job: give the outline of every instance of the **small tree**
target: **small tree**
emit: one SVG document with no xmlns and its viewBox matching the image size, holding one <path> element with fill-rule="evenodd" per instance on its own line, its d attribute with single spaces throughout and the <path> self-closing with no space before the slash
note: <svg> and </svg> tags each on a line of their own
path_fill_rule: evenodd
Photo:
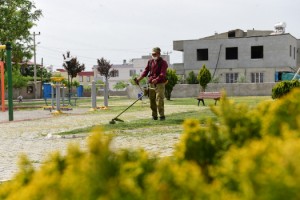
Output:
<svg viewBox="0 0 300 200">
<path fill-rule="evenodd" d="M 195 74 L 194 71 L 190 71 L 192 72 L 189 72 L 187 79 L 186 79 L 188 84 L 198 84 L 199 83 Z"/>
<path fill-rule="evenodd" d="M 84 64 L 80 65 L 81 64 L 77 61 L 77 57 L 72 57 L 70 56 L 70 52 L 68 51 L 66 55 L 63 54 L 64 61 L 63 66 L 66 70 L 68 73 L 68 84 L 69 96 L 68 94 L 69 100 L 69 102 L 70 104 L 71 92 L 73 78 L 75 78 L 76 77 L 78 73 L 85 70 L 85 66 Z"/>
<path fill-rule="evenodd" d="M 127 87 L 128 84 L 124 81 L 120 81 L 116 83 L 113 87 L 113 88 L 117 90 L 121 90 Z"/>
<path fill-rule="evenodd" d="M 198 76 L 197 78 L 203 91 L 205 91 L 206 88 L 208 83 L 211 81 L 211 75 L 210 71 L 206 68 L 205 64 L 204 64 L 199 72 Z"/>
<path fill-rule="evenodd" d="M 98 66 L 97 69 L 100 74 L 100 75 L 105 77 L 105 81 L 104 96 L 104 106 L 108 107 L 108 89 L 109 83 L 108 85 L 108 80 L 111 76 L 112 74 L 116 72 L 116 70 L 112 69 L 111 71 L 112 64 L 108 61 L 102 57 L 101 59 L 97 59 Z"/>
<path fill-rule="evenodd" d="M 171 98 L 171 94 L 174 87 L 177 84 L 178 80 L 178 76 L 176 75 L 176 71 L 172 69 L 168 68 L 167 70 L 167 74 L 166 74 L 168 82 L 165 87 L 165 95 L 167 100 L 170 100 Z"/>
</svg>

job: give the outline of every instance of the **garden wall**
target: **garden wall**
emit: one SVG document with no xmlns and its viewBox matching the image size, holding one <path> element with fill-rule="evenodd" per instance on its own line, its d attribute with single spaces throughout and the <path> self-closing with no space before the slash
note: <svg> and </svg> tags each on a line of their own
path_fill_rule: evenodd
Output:
<svg viewBox="0 0 300 200">
<path fill-rule="evenodd" d="M 229 96 L 271 96 L 272 94 L 272 89 L 276 83 L 272 82 L 273 83 L 234 83 L 230 84 L 220 83 L 211 83 L 207 85 L 206 91 L 208 92 L 225 91 L 228 97 Z M 171 98 L 175 98 L 194 97 L 198 96 L 200 89 L 200 85 L 198 84 L 177 84 L 174 88 L 172 92 Z M 127 94 L 129 98 L 137 98 L 138 94 L 141 90 L 136 86 L 128 86 L 127 89 Z"/>
</svg>

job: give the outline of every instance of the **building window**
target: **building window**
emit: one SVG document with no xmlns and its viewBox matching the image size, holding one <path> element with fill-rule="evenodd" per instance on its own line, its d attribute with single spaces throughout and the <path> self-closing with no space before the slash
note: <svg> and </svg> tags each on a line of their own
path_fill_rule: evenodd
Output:
<svg viewBox="0 0 300 200">
<path fill-rule="evenodd" d="M 238 78 L 238 73 L 226 73 L 226 83 L 236 83 Z"/>
<path fill-rule="evenodd" d="M 251 73 L 251 83 L 263 83 L 264 81 L 264 73 L 260 72 L 261 73 Z"/>
<path fill-rule="evenodd" d="M 292 46 L 290 44 L 290 57 L 292 57 Z"/>
<path fill-rule="evenodd" d="M 86 79 L 87 82 L 90 82 L 91 80 L 90 76 L 87 76 Z"/>
<path fill-rule="evenodd" d="M 119 77 L 119 71 L 117 70 L 112 70 L 110 73 L 111 77 Z"/>
<path fill-rule="evenodd" d="M 204 61 L 208 60 L 208 49 L 197 49 L 197 60 L 200 61 Z"/>
<path fill-rule="evenodd" d="M 296 52 L 296 48 L 294 46 L 294 53 L 293 51 L 294 55 L 294 61 L 296 57 L 295 58 Z"/>
<path fill-rule="evenodd" d="M 79 76 L 79 82 L 83 82 L 83 76 Z"/>
<path fill-rule="evenodd" d="M 236 36 L 236 31 L 229 31 L 228 34 L 228 38 L 235 38 Z"/>
<path fill-rule="evenodd" d="M 234 60 L 238 59 L 238 47 L 228 47 L 230 48 L 226 48 L 226 60 Z"/>
<path fill-rule="evenodd" d="M 263 46 L 251 46 L 251 59 L 259 59 L 263 58 Z"/>
<path fill-rule="evenodd" d="M 130 70 L 129 75 L 131 77 L 135 75 L 136 75 L 136 70 Z"/>
</svg>

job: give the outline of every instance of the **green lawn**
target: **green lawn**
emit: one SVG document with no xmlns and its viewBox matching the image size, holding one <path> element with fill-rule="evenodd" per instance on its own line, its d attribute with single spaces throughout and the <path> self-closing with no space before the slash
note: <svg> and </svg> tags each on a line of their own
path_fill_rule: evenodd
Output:
<svg viewBox="0 0 300 200">
<path fill-rule="evenodd" d="M 182 124 L 184 120 L 189 118 L 198 119 L 200 123 L 203 123 L 209 118 L 216 121 L 218 120 L 216 116 L 212 113 L 209 106 L 211 105 L 214 106 L 214 100 L 205 100 L 206 106 L 197 106 L 197 100 L 190 98 L 175 98 L 170 101 L 165 100 L 165 109 L 171 109 L 178 106 L 183 108 L 186 106 L 193 106 L 195 110 L 187 112 L 182 108 L 182 112 L 169 115 L 167 115 L 167 120 L 163 121 L 157 121 L 151 120 L 151 116 L 146 119 L 130 120 L 130 122 L 118 122 L 115 124 L 107 124 L 103 126 L 104 130 L 107 132 L 117 134 L 126 134 L 130 133 L 130 130 L 135 130 L 139 129 L 141 134 L 145 133 L 149 134 L 147 130 L 151 129 L 154 133 L 158 134 L 162 134 L 169 131 L 181 133 L 182 131 Z M 111 97 L 109 100 L 109 110 L 102 110 L 101 115 L 107 113 L 112 113 L 116 116 L 120 113 L 135 101 L 134 99 L 129 99 L 125 97 Z M 246 104 L 250 107 L 256 106 L 259 102 L 268 100 L 272 100 L 271 97 L 260 96 L 258 97 L 227 97 L 231 100 L 238 104 Z M 141 111 L 150 111 L 149 105 L 146 100 L 138 102 L 128 110 L 127 109 L 126 113 L 138 113 Z M 60 133 L 61 135 L 72 134 L 85 133 L 89 133 L 93 127 L 86 127 L 88 128 L 76 129 L 71 131 Z M 91 103 L 90 104 L 90 99 L 82 99 L 78 101 L 77 108 L 89 108 Z M 97 105 L 100 106 L 103 104 L 103 99 L 97 99 Z M 118 118 L 125 120 L 129 120 L 123 118 L 123 114 Z M 90 113 L 91 114 L 96 115 L 100 113 L 98 112 Z M 163 127 L 169 127 L 167 130 Z M 218 107 L 219 103 L 218 101 L 217 105 Z"/>
</svg>

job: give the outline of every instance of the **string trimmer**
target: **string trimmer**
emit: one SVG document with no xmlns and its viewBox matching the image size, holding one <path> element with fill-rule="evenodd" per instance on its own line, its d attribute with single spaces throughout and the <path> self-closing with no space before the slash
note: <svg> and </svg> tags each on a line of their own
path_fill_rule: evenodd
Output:
<svg viewBox="0 0 300 200">
<path fill-rule="evenodd" d="M 142 99 L 142 98 L 144 95 L 143 91 L 140 85 L 139 84 L 139 83 L 136 78 L 134 80 L 135 82 L 139 87 L 142 92 L 142 95 L 138 97 L 139 98 L 135 101 L 129 106 L 118 115 L 109 122 L 110 124 L 114 124 L 117 122 L 115 121 L 123 122 L 124 122 L 124 121 L 118 118 L 118 117 L 124 113 L 125 112 L 137 102 Z"/>
</svg>

